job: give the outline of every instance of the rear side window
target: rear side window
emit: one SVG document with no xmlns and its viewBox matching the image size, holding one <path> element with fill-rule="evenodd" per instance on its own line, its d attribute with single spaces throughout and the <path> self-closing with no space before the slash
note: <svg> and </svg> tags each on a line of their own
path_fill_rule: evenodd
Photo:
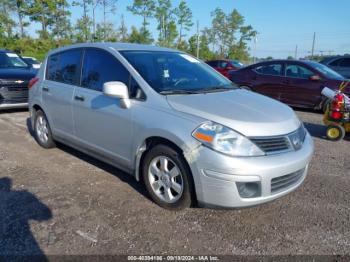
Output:
<svg viewBox="0 0 350 262">
<path fill-rule="evenodd" d="M 79 85 L 80 76 L 81 50 L 71 50 L 61 53 L 50 56 L 48 62 L 47 79 L 72 85 Z"/>
<path fill-rule="evenodd" d="M 286 76 L 289 77 L 300 78 L 305 79 L 309 79 L 314 73 L 308 69 L 302 66 L 296 65 L 287 65 L 286 70 Z"/>
<path fill-rule="evenodd" d="M 338 66 L 340 61 L 340 59 L 337 59 L 335 60 L 328 65 L 332 66 Z"/>
<path fill-rule="evenodd" d="M 267 64 L 269 65 L 265 65 L 259 66 L 254 69 L 257 73 L 265 75 L 281 76 L 282 74 L 282 65 L 280 64 Z"/>
<path fill-rule="evenodd" d="M 46 78 L 47 79 L 53 81 L 57 81 L 58 77 L 59 65 L 59 55 L 57 54 L 53 55 L 51 55 L 48 59 L 47 71 Z"/>
<path fill-rule="evenodd" d="M 82 80 L 81 85 L 87 88 L 98 91 L 102 91 L 104 83 L 111 81 L 119 81 L 124 83 L 129 87 L 129 78 L 130 74 L 120 62 L 113 56 L 109 53 L 103 50 L 95 49 L 86 49 L 84 57 L 82 76 Z"/>
</svg>

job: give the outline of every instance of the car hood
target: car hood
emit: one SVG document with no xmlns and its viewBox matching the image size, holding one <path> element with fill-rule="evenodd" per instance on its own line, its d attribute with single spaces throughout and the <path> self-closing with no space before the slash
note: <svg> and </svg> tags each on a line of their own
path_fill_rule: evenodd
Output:
<svg viewBox="0 0 350 262">
<path fill-rule="evenodd" d="M 0 69 L 0 79 L 5 79 L 24 80 L 29 80 L 35 76 L 37 72 L 37 70 L 30 67 L 26 68 L 19 68 L 21 69 L 14 68 Z"/>
<path fill-rule="evenodd" d="M 188 95 L 171 95 L 167 96 L 168 103 L 176 110 L 203 118 L 211 121 L 216 122 L 231 128 L 247 136 L 271 136 L 287 134 L 296 130 L 300 125 L 299 119 L 291 108 L 277 101 L 255 93 L 240 89 L 231 91 Z"/>
</svg>

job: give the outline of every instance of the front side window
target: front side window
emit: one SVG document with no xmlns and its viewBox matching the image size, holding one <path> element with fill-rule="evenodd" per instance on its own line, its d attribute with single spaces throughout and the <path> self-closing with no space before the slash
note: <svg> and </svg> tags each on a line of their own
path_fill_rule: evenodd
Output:
<svg viewBox="0 0 350 262">
<path fill-rule="evenodd" d="M 9 53 L 4 52 L 0 52 L 0 68 L 24 68 L 28 67 L 28 64 L 15 53 L 7 52 Z"/>
<path fill-rule="evenodd" d="M 214 90 L 219 91 L 229 90 L 234 87 L 232 83 L 209 66 L 189 55 L 183 53 L 160 51 L 119 51 L 137 71 L 150 86 L 156 91 L 163 94 L 168 94 L 197 92 L 210 92 Z"/>
<path fill-rule="evenodd" d="M 282 65 L 280 64 L 270 64 L 266 65 L 263 65 L 259 66 L 254 69 L 257 73 L 265 75 L 280 76 L 282 75 Z"/>
<path fill-rule="evenodd" d="M 110 81 L 119 81 L 125 83 L 128 87 L 130 74 L 120 62 L 111 54 L 106 51 L 97 49 L 86 49 L 84 57 L 81 86 L 94 90 L 102 92 L 103 88 L 103 84 Z"/>
<path fill-rule="evenodd" d="M 339 65 L 340 59 L 337 59 L 333 61 L 328 65 L 332 66 L 336 66 L 335 67 Z"/>
<path fill-rule="evenodd" d="M 286 66 L 286 77 L 291 77 L 295 78 L 308 79 L 312 76 L 314 75 L 314 73 L 308 69 L 302 66 L 297 65 L 293 64 L 291 64 Z"/>
<path fill-rule="evenodd" d="M 309 65 L 317 71 L 321 73 L 325 76 L 330 79 L 338 80 L 342 80 L 345 78 L 327 66 L 324 65 L 316 62 L 309 62 Z"/>
<path fill-rule="evenodd" d="M 228 63 L 229 62 L 224 61 L 220 61 L 219 63 L 219 67 L 223 69 L 227 67 Z"/>
</svg>

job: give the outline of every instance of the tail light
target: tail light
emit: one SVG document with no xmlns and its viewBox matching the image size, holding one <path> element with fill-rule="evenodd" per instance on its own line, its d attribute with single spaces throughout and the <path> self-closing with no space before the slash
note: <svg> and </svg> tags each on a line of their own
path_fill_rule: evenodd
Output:
<svg viewBox="0 0 350 262">
<path fill-rule="evenodd" d="M 333 100 L 332 103 L 331 117 L 334 119 L 341 119 L 343 117 L 343 113 L 341 112 L 344 105 L 344 99 L 345 101 L 344 95 L 339 93 L 339 94 L 336 95 Z"/>
<path fill-rule="evenodd" d="M 35 77 L 31 79 L 28 84 L 28 85 L 29 90 L 33 85 L 39 81 L 39 78 L 37 77 Z"/>
</svg>

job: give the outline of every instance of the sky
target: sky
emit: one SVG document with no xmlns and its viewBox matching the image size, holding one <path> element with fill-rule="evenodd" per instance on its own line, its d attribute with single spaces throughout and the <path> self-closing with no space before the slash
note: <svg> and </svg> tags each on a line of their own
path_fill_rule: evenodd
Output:
<svg viewBox="0 0 350 262">
<path fill-rule="evenodd" d="M 284 58 L 295 55 L 296 45 L 297 47 L 297 57 L 303 57 L 310 54 L 314 32 L 316 33 L 315 50 L 315 54 L 339 54 L 350 53 L 350 0 L 187 0 L 187 4 L 191 9 L 193 13 L 193 21 L 199 21 L 199 29 L 211 26 L 211 12 L 217 7 L 222 8 L 225 12 L 229 12 L 236 8 L 245 18 L 245 23 L 252 25 L 254 29 L 258 31 L 256 46 L 252 40 L 249 44 L 251 54 L 260 57 L 264 57 L 271 56 L 275 58 Z M 120 24 L 120 18 L 123 13 L 125 21 L 129 28 L 133 25 L 140 27 L 142 21 L 141 17 L 135 16 L 126 10 L 127 6 L 132 4 L 133 0 L 117 0 L 117 13 L 108 15 L 109 20 L 114 23 L 116 27 Z M 151 20 L 149 28 L 155 39 L 158 35 L 155 20 Z M 82 15 L 81 10 L 72 6 L 71 11 L 74 20 Z M 196 33 L 196 25 L 192 29 L 187 35 L 191 35 Z M 172 0 L 173 6 L 177 6 L 181 0 Z M 97 19 L 101 20 L 102 10 L 98 10 Z"/>
</svg>

